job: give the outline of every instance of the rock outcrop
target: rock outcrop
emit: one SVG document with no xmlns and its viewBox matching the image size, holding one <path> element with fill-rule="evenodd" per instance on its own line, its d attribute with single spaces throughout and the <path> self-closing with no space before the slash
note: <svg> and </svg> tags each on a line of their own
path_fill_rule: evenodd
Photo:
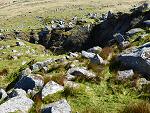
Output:
<svg viewBox="0 0 150 113">
<path fill-rule="evenodd" d="M 150 44 L 148 43 L 140 47 L 135 49 L 131 49 L 130 51 L 126 50 L 126 52 L 121 54 L 122 55 L 118 56 L 118 61 L 120 61 L 124 66 L 129 68 L 132 69 L 133 69 L 139 72 L 149 79 L 150 79 L 150 46 L 149 46 Z"/>
</svg>

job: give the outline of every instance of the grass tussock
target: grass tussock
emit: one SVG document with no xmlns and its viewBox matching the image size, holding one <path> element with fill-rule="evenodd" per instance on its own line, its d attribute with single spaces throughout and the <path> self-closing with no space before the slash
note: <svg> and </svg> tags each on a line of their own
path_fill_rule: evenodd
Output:
<svg viewBox="0 0 150 113">
<path fill-rule="evenodd" d="M 148 102 L 139 102 L 137 103 L 132 103 L 125 107 L 123 111 L 119 113 L 150 113 L 150 103 Z"/>
</svg>

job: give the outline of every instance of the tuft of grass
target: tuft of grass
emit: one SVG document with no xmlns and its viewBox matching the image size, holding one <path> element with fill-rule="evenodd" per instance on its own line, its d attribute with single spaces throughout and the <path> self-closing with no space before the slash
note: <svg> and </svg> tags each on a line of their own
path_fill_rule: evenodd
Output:
<svg viewBox="0 0 150 113">
<path fill-rule="evenodd" d="M 123 111 L 119 112 L 122 113 L 150 113 L 150 103 L 148 102 L 146 102 L 142 101 L 144 102 L 132 103 L 130 104 L 125 107 Z"/>
</svg>

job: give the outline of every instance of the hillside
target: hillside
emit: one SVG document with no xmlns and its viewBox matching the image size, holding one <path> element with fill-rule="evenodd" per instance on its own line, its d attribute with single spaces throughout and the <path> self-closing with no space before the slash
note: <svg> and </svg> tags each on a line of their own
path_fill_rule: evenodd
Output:
<svg viewBox="0 0 150 113">
<path fill-rule="evenodd" d="M 0 113 L 150 113 L 150 5 L 149 1 L 135 0 L 94 0 L 90 1 L 84 0 L 25 0 L 0 0 Z"/>
<path fill-rule="evenodd" d="M 34 29 L 42 27 L 43 25 L 39 20 L 37 17 L 42 17 L 44 18 L 50 16 L 48 17 L 55 18 L 71 18 L 76 15 L 80 17 L 87 14 L 91 12 L 94 13 L 100 13 L 109 11 L 110 9 L 115 12 L 118 11 L 129 11 L 129 9 L 135 5 L 137 5 L 142 3 L 146 0 L 122 0 L 124 1 L 116 0 L 87 0 L 61 0 L 0 0 L 0 21 L 1 21 L 0 25 L 1 29 L 5 29 L 11 31 L 9 30 L 15 29 L 22 30 L 20 29 L 27 30 L 29 27 Z"/>
</svg>

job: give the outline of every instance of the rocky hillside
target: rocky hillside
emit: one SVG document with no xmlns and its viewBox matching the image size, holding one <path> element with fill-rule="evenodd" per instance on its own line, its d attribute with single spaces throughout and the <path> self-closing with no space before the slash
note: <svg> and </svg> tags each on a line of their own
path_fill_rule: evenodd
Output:
<svg viewBox="0 0 150 113">
<path fill-rule="evenodd" d="M 0 105 L 0 113 L 150 113 L 150 35 L 150 4 L 145 3 L 130 10 L 130 12 L 120 12 L 114 13 L 110 11 L 104 14 L 90 13 L 82 18 L 75 16 L 71 19 L 58 19 L 44 18 L 44 27 L 40 29 L 28 29 L 28 32 L 17 30 L 6 32 L 2 30 L 0 36 Z"/>
</svg>

